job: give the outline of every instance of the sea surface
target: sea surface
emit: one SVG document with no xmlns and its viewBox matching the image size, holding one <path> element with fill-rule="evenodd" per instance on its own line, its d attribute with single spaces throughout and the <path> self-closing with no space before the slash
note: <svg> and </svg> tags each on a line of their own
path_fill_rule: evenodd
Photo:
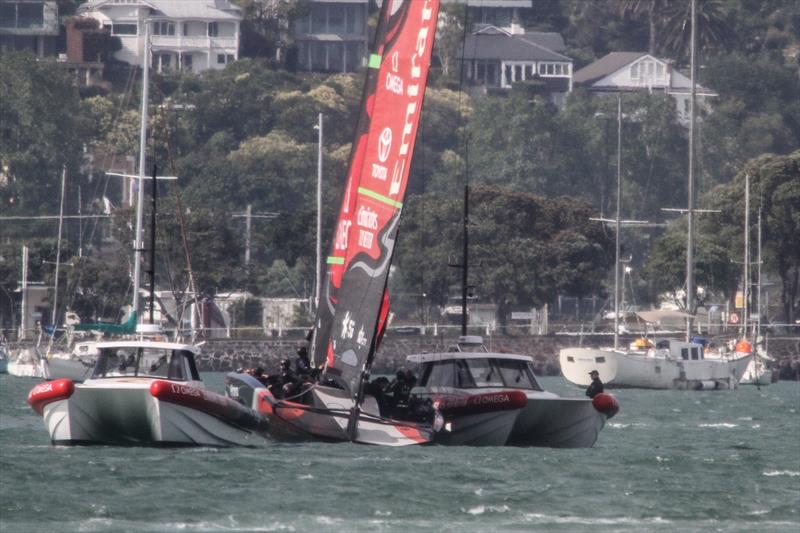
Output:
<svg viewBox="0 0 800 533">
<path fill-rule="evenodd" d="M 605 532 L 800 532 L 800 382 L 780 382 L 760 389 L 744 385 L 737 390 L 708 392 L 615 390 L 622 411 L 608 423 L 594 448 L 573 450 L 533 448 L 414 447 L 397 449 L 348 444 L 267 444 L 250 449 L 82 447 L 51 446 L 42 421 L 24 402 L 36 380 L 0 375 L 0 532 L 68 532 L 373 531 L 418 532 L 522 531 Z M 542 378 L 544 387 L 561 395 L 580 396 L 583 391 L 560 378 Z M 222 392 L 222 374 L 203 374 L 209 387 Z"/>
</svg>

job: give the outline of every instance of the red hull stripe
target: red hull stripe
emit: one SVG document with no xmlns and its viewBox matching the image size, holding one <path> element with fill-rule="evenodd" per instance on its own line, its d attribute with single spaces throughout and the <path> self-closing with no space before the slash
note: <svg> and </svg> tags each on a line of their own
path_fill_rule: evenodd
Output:
<svg viewBox="0 0 800 533">
<path fill-rule="evenodd" d="M 206 390 L 182 384 L 160 380 L 155 380 L 150 386 L 151 395 L 161 401 L 183 406 L 203 412 L 224 421 L 247 429 L 266 430 L 267 423 L 265 419 L 252 410 L 225 396 Z"/>
<path fill-rule="evenodd" d="M 74 392 L 74 382 L 68 379 L 61 379 L 57 380 L 44 382 L 37 385 L 31 390 L 28 396 L 27 402 L 35 411 L 41 415 L 45 406 L 53 402 L 68 399 Z"/>
<path fill-rule="evenodd" d="M 519 409 L 523 408 L 527 402 L 527 397 L 524 392 L 517 390 L 478 394 L 464 397 L 447 396 L 435 399 L 435 404 L 444 417 L 461 416 Z"/>
</svg>

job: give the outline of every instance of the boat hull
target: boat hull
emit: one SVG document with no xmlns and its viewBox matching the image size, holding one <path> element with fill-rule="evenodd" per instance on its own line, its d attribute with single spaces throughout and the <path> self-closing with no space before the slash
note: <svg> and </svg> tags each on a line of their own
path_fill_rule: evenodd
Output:
<svg viewBox="0 0 800 533">
<path fill-rule="evenodd" d="M 351 442 L 387 446 L 404 446 L 427 443 L 433 440 L 434 430 L 428 425 L 390 419 L 380 417 L 377 403 L 373 397 L 366 396 L 360 409 L 356 412 L 354 403 L 343 390 L 319 385 L 311 391 L 311 400 L 309 404 L 277 399 L 262 385 L 249 375 L 232 373 L 226 376 L 226 393 L 246 405 L 251 401 L 254 409 L 268 419 L 270 436 L 279 441 L 295 442 L 300 441 Z M 351 420 L 358 418 L 354 432 L 350 428 Z"/>
<path fill-rule="evenodd" d="M 152 380 L 127 381 L 115 380 L 113 386 L 76 385 L 70 397 L 53 401 L 42 406 L 42 414 L 52 442 L 58 444 L 162 445 L 167 446 L 253 446 L 263 443 L 263 435 L 253 428 L 249 429 L 200 409 L 156 398 L 151 391 Z M 208 391 L 202 391 L 202 395 L 213 395 L 224 401 L 231 401 L 224 397 Z M 189 386 L 195 396 L 201 389 Z"/>
<path fill-rule="evenodd" d="M 575 348 L 562 349 L 559 357 L 562 373 L 567 380 L 577 385 L 588 386 L 590 382 L 589 371 L 597 370 L 603 383 L 609 388 L 620 387 L 659 389 L 730 389 L 736 387 L 752 356 L 748 354 L 730 358 L 708 358 L 697 360 L 685 360 L 667 357 L 646 355 L 645 352 L 634 351 L 628 352 L 609 349 Z"/>
<path fill-rule="evenodd" d="M 531 446 L 565 448 L 576 448 L 593 447 L 609 416 L 596 408 L 589 398 L 561 398 L 554 395 L 530 392 L 527 404 L 518 417 L 506 444 L 516 446 Z"/>
<path fill-rule="evenodd" d="M 423 391 L 415 391 L 418 396 L 430 398 L 443 417 L 445 423 L 442 430 L 436 433 L 435 443 L 447 445 L 500 446 L 505 445 L 519 415 L 527 402 L 526 394 L 516 390 L 502 390 L 474 392 L 451 388 L 433 388 Z"/>
<path fill-rule="evenodd" d="M 477 390 L 440 387 L 433 387 L 426 389 L 415 389 L 416 394 L 440 401 L 444 398 L 470 398 L 477 399 L 483 396 L 502 394 L 518 394 L 525 400 L 509 410 L 496 409 L 478 413 L 461 412 L 458 416 L 449 416 L 446 409 L 442 411 L 446 423 L 444 429 L 436 435 L 435 442 L 450 445 L 503 446 L 501 445 L 570 448 L 590 447 L 594 445 L 609 415 L 598 410 L 588 398 L 562 398 L 554 394 L 542 391 L 533 391 L 490 389 Z"/>
</svg>

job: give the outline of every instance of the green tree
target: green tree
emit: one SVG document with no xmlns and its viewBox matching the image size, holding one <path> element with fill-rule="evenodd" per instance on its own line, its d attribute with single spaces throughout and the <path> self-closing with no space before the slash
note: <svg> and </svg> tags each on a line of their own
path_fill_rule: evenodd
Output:
<svg viewBox="0 0 800 533">
<path fill-rule="evenodd" d="M 519 306 L 530 307 L 553 301 L 559 292 L 575 296 L 588 296 L 601 292 L 609 264 L 611 243 L 600 226 L 588 219 L 596 213 L 588 204 L 570 198 L 546 199 L 529 194 L 496 187 L 477 186 L 472 188 L 470 198 L 470 283 L 482 299 L 497 304 L 500 318 L 504 324 L 512 309 Z M 448 267 L 448 263 L 461 261 L 461 228 L 463 197 L 444 194 L 426 194 L 414 198 L 403 218 L 396 261 L 397 275 L 391 279 L 390 293 L 425 294 L 429 301 L 443 305 L 450 294 L 460 292 L 460 279 L 456 270 Z"/>
</svg>

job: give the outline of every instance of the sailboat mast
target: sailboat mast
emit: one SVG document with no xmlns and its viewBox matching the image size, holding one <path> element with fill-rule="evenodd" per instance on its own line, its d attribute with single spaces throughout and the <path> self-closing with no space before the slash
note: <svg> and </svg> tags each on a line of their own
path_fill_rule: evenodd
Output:
<svg viewBox="0 0 800 533">
<path fill-rule="evenodd" d="M 745 338 L 747 334 L 749 307 L 749 303 L 750 293 L 749 289 L 750 281 L 750 224 L 749 219 L 750 205 L 749 207 L 750 194 L 749 173 L 745 173 L 745 203 L 744 226 L 744 257 L 743 290 L 742 336 Z"/>
<path fill-rule="evenodd" d="M 145 167 L 148 111 L 149 69 L 149 23 L 144 20 L 143 74 L 142 79 L 142 89 L 140 135 L 138 177 L 134 255 L 133 294 L 132 312 L 138 314 L 139 306 L 139 293 L 143 245 L 143 211 Z"/>
<path fill-rule="evenodd" d="M 317 174 L 317 198 L 316 243 L 315 281 L 314 312 L 319 308 L 322 282 L 322 270 L 321 266 L 322 250 L 321 234 L 322 230 L 322 185 L 323 163 L 323 114 L 319 112 L 317 125 L 318 133 Z"/>
<path fill-rule="evenodd" d="M 620 241 L 621 211 L 621 135 L 622 127 L 621 96 L 618 96 L 618 111 L 617 116 L 618 120 L 617 137 L 617 185 L 616 206 L 615 229 L 615 257 L 614 290 L 614 349 L 618 349 L 619 345 L 619 324 L 620 302 L 619 296 L 620 292 L 619 288 L 620 282 L 620 254 L 621 250 Z"/>
<path fill-rule="evenodd" d="M 761 303 L 762 289 L 762 217 L 762 207 L 760 203 L 758 212 L 757 227 L 758 234 L 757 237 L 757 246 L 758 250 L 757 259 L 757 296 L 756 294 L 757 317 L 753 339 L 757 345 L 761 329 L 761 323 L 762 307 Z"/>
<path fill-rule="evenodd" d="M 469 185 L 465 185 L 464 200 L 463 235 L 462 268 L 462 303 L 461 326 L 461 335 L 467 335 L 467 331 L 468 317 L 467 313 L 468 307 L 468 230 L 469 218 Z"/>
<path fill-rule="evenodd" d="M 57 243 L 56 250 L 55 272 L 54 289 L 54 294 L 52 314 L 52 325 L 54 329 L 51 338 L 50 345 L 52 345 L 52 340 L 55 334 L 55 329 L 57 326 L 58 310 L 58 292 L 59 278 L 60 256 L 63 221 L 65 192 L 66 166 L 62 166 L 61 192 Z"/>
<path fill-rule="evenodd" d="M 686 310 L 691 316 L 694 312 L 694 256 L 693 252 L 694 242 L 694 158 L 695 144 L 694 140 L 695 120 L 696 74 L 696 27 L 697 23 L 696 14 L 696 0 L 692 0 L 691 7 L 691 37 L 690 56 L 691 84 L 689 108 L 690 117 L 689 138 L 688 185 L 688 225 L 686 263 Z M 690 340 L 694 318 L 690 316 L 687 320 L 686 340 Z"/>
<path fill-rule="evenodd" d="M 155 263 L 156 241 L 156 224 L 157 202 L 157 168 L 155 164 L 153 165 L 152 186 L 152 204 L 150 236 L 150 262 L 149 269 L 150 281 L 149 304 L 149 318 L 150 324 L 154 324 L 154 303 L 155 281 Z"/>
</svg>

